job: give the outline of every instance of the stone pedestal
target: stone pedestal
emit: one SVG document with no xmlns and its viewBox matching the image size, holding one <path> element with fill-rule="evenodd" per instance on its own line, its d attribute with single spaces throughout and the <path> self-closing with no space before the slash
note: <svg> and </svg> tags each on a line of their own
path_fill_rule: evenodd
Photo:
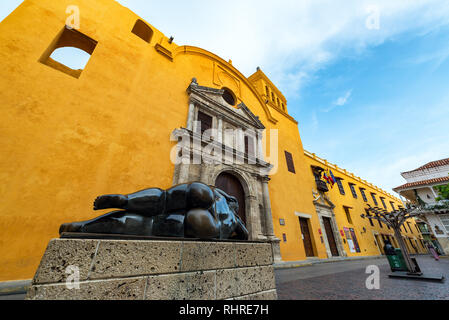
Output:
<svg viewBox="0 0 449 320">
<path fill-rule="evenodd" d="M 252 300 L 277 299 L 274 274 L 272 248 L 270 243 L 250 242 L 213 242 L 173 240 L 100 240 L 78 239 L 52 239 L 49 244 L 39 266 L 27 295 L 27 299 L 38 300 L 42 299 L 83 300 L 120 300 L 124 299 L 173 300 L 210 300 L 237 299 Z M 79 274 L 78 286 L 74 281 Z"/>
</svg>

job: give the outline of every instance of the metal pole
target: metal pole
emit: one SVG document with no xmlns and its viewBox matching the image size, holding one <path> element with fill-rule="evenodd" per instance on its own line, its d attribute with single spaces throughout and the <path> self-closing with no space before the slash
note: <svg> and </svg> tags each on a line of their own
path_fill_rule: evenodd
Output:
<svg viewBox="0 0 449 320">
<path fill-rule="evenodd" d="M 404 257 L 407 268 L 408 269 L 410 273 L 415 273 L 415 268 L 413 263 L 411 259 L 405 243 L 401 235 L 399 227 L 393 227 L 395 235 L 396 238 Z"/>
</svg>

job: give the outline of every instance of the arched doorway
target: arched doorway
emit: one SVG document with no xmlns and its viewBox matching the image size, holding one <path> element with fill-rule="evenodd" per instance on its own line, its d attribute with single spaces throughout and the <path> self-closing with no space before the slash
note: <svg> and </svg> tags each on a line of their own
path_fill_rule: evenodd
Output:
<svg viewBox="0 0 449 320">
<path fill-rule="evenodd" d="M 239 205 L 239 210 L 238 214 L 242 221 L 246 224 L 246 213 L 245 206 L 246 208 L 245 199 L 245 193 L 243 188 L 239 180 L 233 175 L 225 172 L 220 174 L 217 178 L 215 184 L 216 187 L 222 190 L 231 196 L 235 197 L 238 201 Z"/>
</svg>

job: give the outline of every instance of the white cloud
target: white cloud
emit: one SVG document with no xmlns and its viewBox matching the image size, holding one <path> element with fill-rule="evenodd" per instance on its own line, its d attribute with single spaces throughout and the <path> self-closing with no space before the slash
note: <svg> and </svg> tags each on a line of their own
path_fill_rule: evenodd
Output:
<svg viewBox="0 0 449 320">
<path fill-rule="evenodd" d="M 352 90 L 353 89 L 349 90 L 342 96 L 333 102 L 331 106 L 322 110 L 322 112 L 329 112 L 333 110 L 337 107 L 341 107 L 345 105 L 346 105 L 352 94 Z"/>
<path fill-rule="evenodd" d="M 346 104 L 352 93 L 352 89 L 348 91 L 347 91 L 344 96 L 341 97 L 337 99 L 334 103 L 334 105 L 339 106 L 344 106 Z"/>
<path fill-rule="evenodd" d="M 357 53 L 363 52 L 367 47 L 378 44 L 404 31 L 413 30 L 423 32 L 449 22 L 449 2 L 442 0 L 417 0 L 412 2 L 407 0 L 348 0 L 344 1 L 326 0 L 280 0 L 275 2 L 266 0 L 228 0 L 225 7 L 222 2 L 205 0 L 169 2 L 138 0 L 119 0 L 123 5 L 127 6 L 166 34 L 175 36 L 175 42 L 181 45 L 186 44 L 198 46 L 215 53 L 226 60 L 232 59 L 235 66 L 248 76 L 260 66 L 274 82 L 287 96 L 296 95 L 316 72 L 348 50 Z M 372 11 L 366 10 L 373 7 L 378 8 L 380 21 L 378 29 L 367 28 L 367 22 L 372 16 Z"/>
</svg>

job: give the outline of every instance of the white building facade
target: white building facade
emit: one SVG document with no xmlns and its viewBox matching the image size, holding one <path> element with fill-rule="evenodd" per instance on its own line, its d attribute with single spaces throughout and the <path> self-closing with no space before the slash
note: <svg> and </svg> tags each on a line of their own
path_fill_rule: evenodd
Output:
<svg viewBox="0 0 449 320">
<path fill-rule="evenodd" d="M 447 255 L 449 254 L 449 206 L 447 202 L 443 201 L 436 201 L 439 195 L 436 186 L 449 185 L 449 158 L 430 162 L 414 170 L 401 173 L 401 176 L 405 179 L 407 183 L 393 189 L 397 193 L 413 203 L 420 204 L 424 207 L 424 215 L 422 219 L 426 220 L 434 236 L 440 245 L 440 249 Z"/>
</svg>

